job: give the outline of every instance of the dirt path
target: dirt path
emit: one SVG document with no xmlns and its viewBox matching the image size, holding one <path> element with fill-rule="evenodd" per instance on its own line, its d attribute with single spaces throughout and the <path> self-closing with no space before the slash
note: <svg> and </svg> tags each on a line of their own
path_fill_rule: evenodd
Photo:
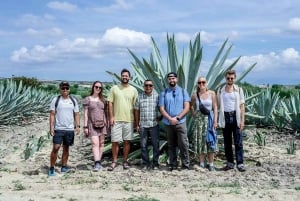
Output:
<svg viewBox="0 0 300 201">
<path fill-rule="evenodd" d="M 161 200 L 206 200 L 215 201 L 226 200 L 235 201 L 246 200 L 287 201 L 300 201 L 300 155 L 298 149 L 294 155 L 287 154 L 286 149 L 291 136 L 279 136 L 275 134 L 267 136 L 267 145 L 261 149 L 253 141 L 254 130 L 247 131 L 248 139 L 245 143 L 245 154 L 247 171 L 243 173 L 234 170 L 225 172 L 220 170 L 215 172 L 204 171 L 195 166 L 189 171 L 175 171 L 169 172 L 163 164 L 159 171 L 142 171 L 138 165 L 134 165 L 128 170 L 123 170 L 120 164 L 113 172 L 104 171 L 98 172 L 92 172 L 92 158 L 89 140 L 76 136 L 75 146 L 71 148 L 69 164 L 72 168 L 72 172 L 67 174 L 60 174 L 60 167 L 56 166 L 57 176 L 49 178 L 47 174 L 50 153 L 52 144 L 50 139 L 47 139 L 44 147 L 27 160 L 24 160 L 24 151 L 27 143 L 32 143 L 33 139 L 37 140 L 41 136 L 47 136 L 48 124 L 48 118 L 39 118 L 36 123 L 23 127 L 0 128 L 0 201 L 22 200 L 26 201 L 67 200 L 140 200 L 148 201 Z M 218 169 L 221 169 L 223 162 L 219 157 L 215 163 Z M 103 165 L 107 167 L 109 163 L 107 158 Z M 296 144 L 300 145 L 300 141 L 296 139 Z M 133 164 L 138 162 L 133 160 Z"/>
</svg>

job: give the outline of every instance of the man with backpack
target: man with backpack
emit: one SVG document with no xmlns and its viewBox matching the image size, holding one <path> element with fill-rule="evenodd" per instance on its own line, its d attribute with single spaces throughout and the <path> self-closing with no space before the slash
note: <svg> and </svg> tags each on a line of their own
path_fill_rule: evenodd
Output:
<svg viewBox="0 0 300 201">
<path fill-rule="evenodd" d="M 65 173 L 70 170 L 67 164 L 69 153 L 69 146 L 72 146 L 74 143 L 74 128 L 77 135 L 80 131 L 80 124 L 79 109 L 77 101 L 70 95 L 70 83 L 64 81 L 59 84 L 60 90 L 60 96 L 54 97 L 50 105 L 50 134 L 53 138 L 53 146 L 52 151 L 50 155 L 50 167 L 48 173 L 49 176 L 55 176 L 55 171 L 54 167 L 57 159 L 58 152 L 62 144 L 63 145 L 62 160 L 61 173 Z"/>
</svg>

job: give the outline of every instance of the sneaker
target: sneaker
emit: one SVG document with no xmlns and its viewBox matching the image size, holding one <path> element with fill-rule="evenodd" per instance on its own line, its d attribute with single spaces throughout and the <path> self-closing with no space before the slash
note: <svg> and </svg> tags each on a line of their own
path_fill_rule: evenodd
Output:
<svg viewBox="0 0 300 201">
<path fill-rule="evenodd" d="M 222 169 L 226 171 L 234 169 L 234 164 L 229 162 L 227 162 L 226 166 Z"/>
<path fill-rule="evenodd" d="M 54 168 L 49 168 L 48 172 L 48 176 L 55 176 L 55 172 Z"/>
<path fill-rule="evenodd" d="M 210 171 L 216 171 L 214 166 L 210 165 L 208 167 L 209 172 Z"/>
<path fill-rule="evenodd" d="M 96 163 L 94 169 L 92 170 L 96 172 L 102 170 L 103 168 L 103 167 L 100 163 Z"/>
<path fill-rule="evenodd" d="M 148 165 L 144 164 L 141 169 L 143 171 L 147 171 L 151 169 L 150 165 Z"/>
<path fill-rule="evenodd" d="M 70 168 L 66 166 L 62 166 L 61 169 L 61 173 L 68 173 L 70 170 Z"/>
<path fill-rule="evenodd" d="M 160 169 L 159 165 L 154 165 L 153 168 L 153 170 L 159 170 Z"/>
<path fill-rule="evenodd" d="M 169 166 L 168 169 L 170 171 L 177 170 L 177 166 Z"/>
<path fill-rule="evenodd" d="M 241 172 L 245 172 L 246 170 L 245 166 L 243 165 L 245 164 L 239 164 L 237 167 L 237 169 Z"/>
<path fill-rule="evenodd" d="M 202 167 L 204 170 L 205 166 L 205 165 L 200 163 L 199 165 L 201 169 Z"/>
</svg>

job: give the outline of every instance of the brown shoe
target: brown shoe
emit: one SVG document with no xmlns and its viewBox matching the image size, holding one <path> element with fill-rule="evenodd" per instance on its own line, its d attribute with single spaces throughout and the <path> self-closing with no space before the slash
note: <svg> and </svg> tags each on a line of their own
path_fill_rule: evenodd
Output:
<svg viewBox="0 0 300 201">
<path fill-rule="evenodd" d="M 115 161 L 113 161 L 110 166 L 109 166 L 107 170 L 109 171 L 113 171 L 117 165 L 117 162 Z"/>
</svg>

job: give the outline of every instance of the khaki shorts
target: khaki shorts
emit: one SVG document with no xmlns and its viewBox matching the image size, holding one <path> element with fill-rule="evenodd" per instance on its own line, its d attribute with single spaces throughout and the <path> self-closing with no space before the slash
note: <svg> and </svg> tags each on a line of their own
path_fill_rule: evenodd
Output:
<svg viewBox="0 0 300 201">
<path fill-rule="evenodd" d="M 123 140 L 132 140 L 133 136 L 133 123 L 131 122 L 115 122 L 114 126 L 111 127 L 111 142 L 123 142 Z"/>
</svg>

